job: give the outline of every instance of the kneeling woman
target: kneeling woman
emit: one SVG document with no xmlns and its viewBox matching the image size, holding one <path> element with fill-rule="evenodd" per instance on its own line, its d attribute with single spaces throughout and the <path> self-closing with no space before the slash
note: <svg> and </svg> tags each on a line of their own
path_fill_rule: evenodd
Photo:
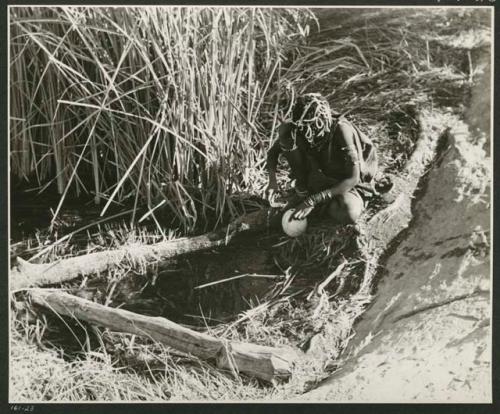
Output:
<svg viewBox="0 0 500 414">
<path fill-rule="evenodd" d="M 278 189 L 276 175 L 279 154 L 283 154 L 291 168 L 291 178 L 295 178 L 295 189 L 298 199 L 293 218 L 300 219 L 307 217 L 317 205 L 328 203 L 328 212 L 336 224 L 354 224 L 363 211 L 366 199 L 374 193 L 371 183 L 377 168 L 377 155 L 372 142 L 360 131 L 344 118 L 333 112 L 325 99 L 320 94 L 307 94 L 298 98 L 292 109 L 292 120 L 279 126 L 279 138 L 269 150 L 267 160 L 269 175 L 268 195 L 272 205 Z"/>
</svg>

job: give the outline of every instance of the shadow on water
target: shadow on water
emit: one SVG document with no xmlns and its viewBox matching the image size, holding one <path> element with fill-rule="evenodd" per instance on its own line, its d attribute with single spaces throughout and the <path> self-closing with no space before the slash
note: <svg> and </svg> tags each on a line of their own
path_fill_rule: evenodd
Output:
<svg viewBox="0 0 500 414">
<path fill-rule="evenodd" d="M 211 326 L 234 319 L 238 314 L 261 303 L 282 273 L 273 261 L 272 246 L 272 238 L 263 239 L 246 237 L 238 242 L 221 248 L 182 256 L 145 275 L 130 274 L 124 277 L 115 290 L 111 305 L 116 306 L 122 305 L 123 309 L 153 316 L 162 316 L 180 323 L 198 326 Z"/>
</svg>

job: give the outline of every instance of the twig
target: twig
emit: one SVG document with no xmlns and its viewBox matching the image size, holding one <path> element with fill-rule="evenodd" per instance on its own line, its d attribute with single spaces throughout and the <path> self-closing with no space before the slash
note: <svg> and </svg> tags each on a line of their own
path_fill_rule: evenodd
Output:
<svg viewBox="0 0 500 414">
<path fill-rule="evenodd" d="M 201 289 L 206 287 L 215 285 L 223 283 L 229 281 L 239 279 L 245 277 L 267 278 L 272 279 L 278 278 L 281 276 L 277 275 L 271 275 L 251 274 L 240 274 L 242 275 L 238 275 L 231 277 L 219 280 L 194 287 L 194 289 Z"/>
<path fill-rule="evenodd" d="M 403 319 L 405 319 L 415 315 L 419 313 L 439 307 L 447 305 L 454 302 L 470 298 L 475 296 L 482 295 L 490 292 L 487 290 L 476 289 L 470 293 L 455 296 L 451 298 L 446 299 L 436 303 L 432 303 L 413 310 L 402 314 L 395 317 L 391 322 L 397 322 Z"/>
</svg>

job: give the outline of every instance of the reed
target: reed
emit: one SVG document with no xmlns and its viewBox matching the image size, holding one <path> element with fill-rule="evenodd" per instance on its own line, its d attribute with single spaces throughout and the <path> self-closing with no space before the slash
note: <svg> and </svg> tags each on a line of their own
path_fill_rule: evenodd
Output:
<svg viewBox="0 0 500 414">
<path fill-rule="evenodd" d="M 188 231 L 201 222 L 216 225 L 227 215 L 235 214 L 236 208 L 232 195 L 236 193 L 255 193 L 264 186 L 263 160 L 272 125 L 276 124 L 275 111 L 280 96 L 270 92 L 278 81 L 287 57 L 307 34 L 313 14 L 293 9 L 273 9 L 161 7 L 124 8 L 40 7 L 32 8 L 10 8 L 10 77 L 11 172 L 14 177 L 30 181 L 42 191 L 54 184 L 61 195 L 56 217 L 67 196 L 92 195 L 96 204 L 103 204 L 102 215 L 113 205 L 124 203 L 146 206 L 151 211 L 160 204 L 172 214 L 183 229 Z"/>
</svg>

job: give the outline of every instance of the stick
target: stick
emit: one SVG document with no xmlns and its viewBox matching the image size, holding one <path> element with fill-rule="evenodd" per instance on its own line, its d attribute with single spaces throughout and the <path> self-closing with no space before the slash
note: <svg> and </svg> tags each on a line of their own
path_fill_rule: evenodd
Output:
<svg viewBox="0 0 500 414">
<path fill-rule="evenodd" d="M 204 359 L 214 359 L 218 368 L 230 370 L 235 369 L 248 375 L 267 381 L 290 378 L 291 372 L 291 366 L 297 355 L 291 350 L 237 342 L 228 342 L 184 327 L 162 317 L 150 317 L 125 310 L 107 307 L 60 291 L 54 290 L 33 289 L 29 292 L 33 302 L 50 309 L 58 314 L 68 316 L 117 331 L 139 335 L 153 339 L 179 351 Z"/>
<path fill-rule="evenodd" d="M 223 279 L 222 279 L 197 286 L 192 289 L 200 289 L 211 286 L 227 282 L 233 280 L 239 279 L 245 277 L 266 278 L 271 279 L 275 279 L 279 277 L 278 275 L 268 275 L 252 274 L 244 273 L 246 274 L 242 274 L 227 278 Z"/>
</svg>

